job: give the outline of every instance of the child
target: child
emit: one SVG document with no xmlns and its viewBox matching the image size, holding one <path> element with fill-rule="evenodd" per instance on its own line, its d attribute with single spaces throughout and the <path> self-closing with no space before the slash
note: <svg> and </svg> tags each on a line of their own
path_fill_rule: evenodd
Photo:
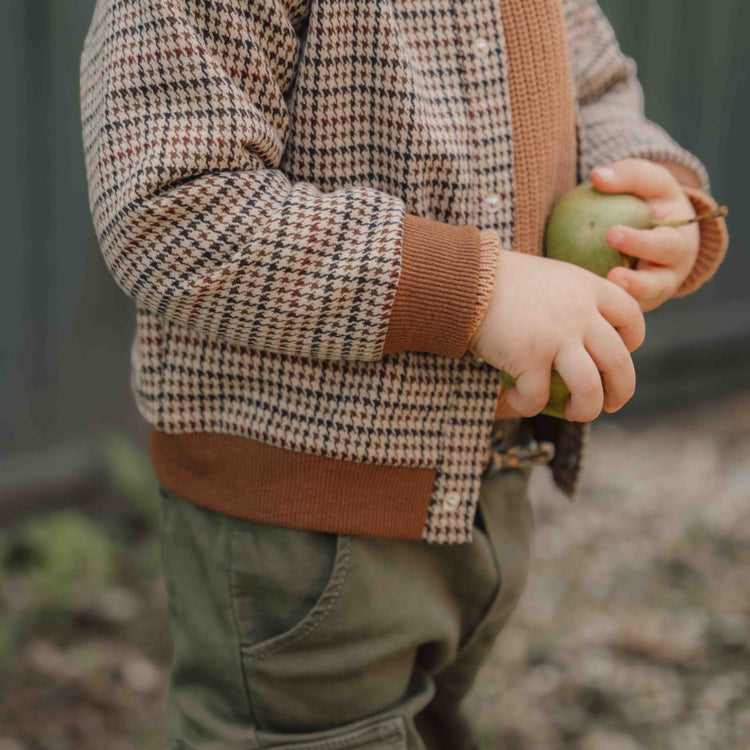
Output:
<svg viewBox="0 0 750 750">
<path fill-rule="evenodd" d="M 634 193 L 648 200 L 659 218 L 683 218 L 713 206 L 703 165 L 645 119 L 634 64 L 620 52 L 609 26 L 593 0 L 98 0 L 81 59 L 82 118 L 92 214 L 104 257 L 118 284 L 136 303 L 132 385 L 139 410 L 152 426 L 149 449 L 162 489 L 161 531 L 174 649 L 168 729 L 172 748 L 446 748 L 462 750 L 477 746 L 459 705 L 524 587 L 532 522 L 526 487 L 533 464 L 548 461 L 559 487 L 576 497 L 589 421 L 624 404 L 635 390 L 631 351 L 644 339 L 643 311 L 695 289 L 712 275 L 726 248 L 726 229 L 720 220 L 678 229 L 610 230 L 611 243 L 641 259 L 636 270 L 615 269 L 607 280 L 541 255 L 545 221 L 554 200 L 590 174 L 601 191 Z M 563 421 L 542 417 L 552 366 L 559 370 L 573 393 Z M 519 378 L 513 391 L 502 392 L 500 368 Z"/>
</svg>

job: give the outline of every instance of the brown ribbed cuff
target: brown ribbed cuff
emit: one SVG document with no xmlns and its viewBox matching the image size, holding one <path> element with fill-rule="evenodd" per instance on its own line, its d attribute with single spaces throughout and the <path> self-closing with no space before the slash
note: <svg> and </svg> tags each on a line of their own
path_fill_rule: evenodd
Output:
<svg viewBox="0 0 750 750">
<path fill-rule="evenodd" d="M 679 297 L 684 296 L 694 291 L 711 278 L 724 258 L 728 245 L 729 237 L 724 219 L 713 219 L 700 223 L 700 248 L 693 269 L 677 291 L 674 296 Z M 697 215 L 708 213 L 717 208 L 717 204 L 709 195 L 698 189 L 683 185 L 683 190 L 692 203 Z"/>
<path fill-rule="evenodd" d="M 477 301 L 475 309 L 474 319 L 471 328 L 470 341 L 482 322 L 494 288 L 499 261 L 500 249 L 500 238 L 496 231 L 492 229 L 480 230 L 480 266 Z"/>
<path fill-rule="evenodd" d="M 466 353 L 476 311 L 480 268 L 480 229 L 473 225 L 453 225 L 407 213 L 405 218 L 402 247 L 401 273 L 384 346 L 383 355 L 399 351 L 419 351 L 460 358 Z"/>
</svg>

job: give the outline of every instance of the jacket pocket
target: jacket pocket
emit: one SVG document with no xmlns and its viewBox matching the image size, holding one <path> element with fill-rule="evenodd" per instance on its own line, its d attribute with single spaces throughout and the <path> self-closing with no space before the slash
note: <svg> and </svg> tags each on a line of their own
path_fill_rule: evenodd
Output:
<svg viewBox="0 0 750 750">
<path fill-rule="evenodd" d="M 302 639 L 324 619 L 339 595 L 348 571 L 351 537 L 331 533 L 292 529 L 234 519 L 231 544 L 231 591 L 241 648 L 245 658 L 255 659 L 282 650 L 292 643 Z"/>
<path fill-rule="evenodd" d="M 297 741 L 290 743 L 268 745 L 268 750 L 407 750 L 407 741 L 403 718 L 399 717 L 394 717 L 365 725 L 355 729 L 343 730 L 333 733 L 327 733 L 320 738 Z"/>
</svg>

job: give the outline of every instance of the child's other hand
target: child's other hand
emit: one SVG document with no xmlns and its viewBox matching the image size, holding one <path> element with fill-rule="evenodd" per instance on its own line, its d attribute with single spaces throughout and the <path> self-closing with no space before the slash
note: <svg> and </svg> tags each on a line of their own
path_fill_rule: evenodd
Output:
<svg viewBox="0 0 750 750">
<path fill-rule="evenodd" d="M 607 279 L 629 292 L 637 301 L 644 312 L 654 309 L 673 296 L 692 270 L 699 250 L 700 232 L 697 223 L 677 228 L 663 227 L 641 230 L 621 225 L 612 226 L 605 235 L 609 246 L 639 259 L 635 269 L 617 267 L 608 274 Z M 667 167 L 642 159 L 625 159 L 605 167 L 598 167 L 591 171 L 592 183 L 598 191 L 610 193 L 630 193 L 646 201 L 651 208 L 654 219 L 658 221 L 672 221 L 695 217 L 695 211 L 677 179 Z"/>
</svg>

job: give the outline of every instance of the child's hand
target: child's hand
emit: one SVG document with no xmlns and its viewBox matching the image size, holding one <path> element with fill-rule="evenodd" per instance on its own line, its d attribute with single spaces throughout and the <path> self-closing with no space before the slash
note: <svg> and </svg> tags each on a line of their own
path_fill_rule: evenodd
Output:
<svg viewBox="0 0 750 750">
<path fill-rule="evenodd" d="M 617 267 L 608 274 L 607 279 L 629 292 L 638 302 L 642 311 L 652 310 L 673 296 L 692 270 L 699 250 L 700 232 L 696 224 L 675 228 L 667 227 L 639 230 L 621 225 L 611 226 L 606 235 L 607 243 L 614 248 L 639 259 L 635 269 Z M 639 159 L 627 159 L 592 170 L 591 177 L 594 187 L 602 192 L 613 193 L 628 192 L 644 200 L 650 205 L 654 219 L 658 221 L 672 221 L 695 217 L 695 210 L 674 175 L 665 167 L 650 161 Z"/>
<path fill-rule="evenodd" d="M 548 402 L 552 368 L 559 372 L 573 395 L 566 406 L 566 419 L 585 422 L 595 419 L 601 411 L 616 411 L 630 399 L 635 389 L 635 372 L 630 355 L 643 341 L 645 329 L 643 315 L 634 299 L 616 285 L 586 270 L 566 262 L 509 251 L 501 251 L 494 288 L 483 319 L 469 344 L 469 349 L 490 364 L 517 378 L 516 386 L 506 393 L 506 403 L 512 413 L 527 417 L 537 415 Z"/>
</svg>

